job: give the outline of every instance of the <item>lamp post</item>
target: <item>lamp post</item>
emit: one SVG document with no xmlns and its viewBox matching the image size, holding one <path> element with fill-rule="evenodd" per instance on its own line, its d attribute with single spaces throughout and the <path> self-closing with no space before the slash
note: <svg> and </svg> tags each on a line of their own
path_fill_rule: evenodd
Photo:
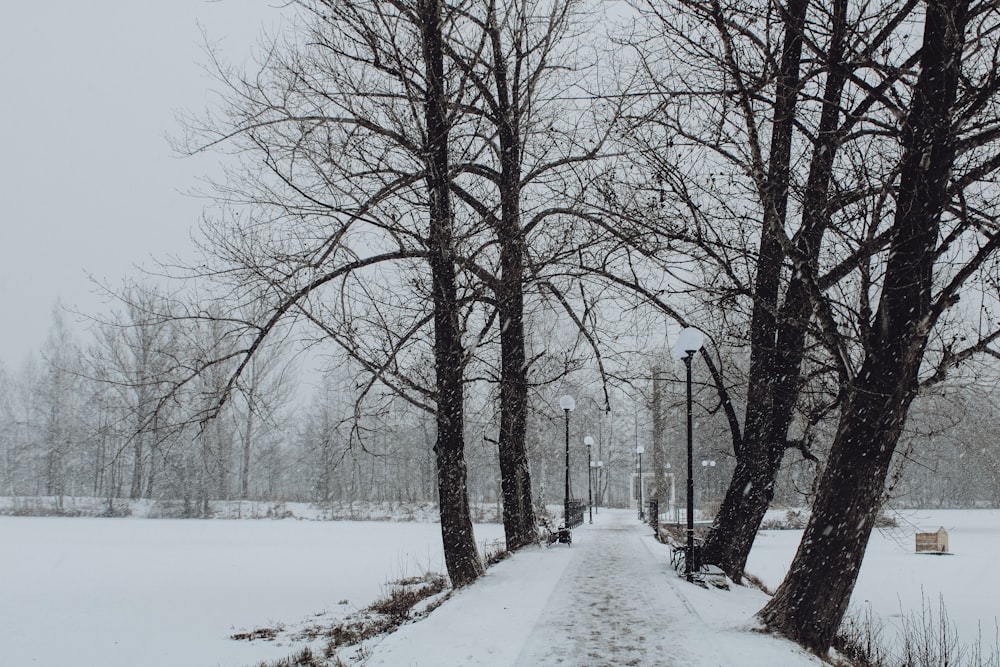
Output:
<svg viewBox="0 0 1000 667">
<path fill-rule="evenodd" d="M 645 519 L 643 504 L 643 490 L 642 467 L 642 455 L 644 452 L 644 446 L 640 444 L 636 448 L 636 452 L 638 456 L 638 517 L 640 521 Z"/>
<path fill-rule="evenodd" d="M 708 468 L 714 468 L 716 465 L 716 461 L 711 459 L 707 460 L 702 460 L 701 463 L 702 467 L 706 469 L 706 473 Z M 706 478 L 706 484 L 707 490 L 710 495 L 714 494 L 714 485 L 710 479 Z"/>
<path fill-rule="evenodd" d="M 665 464 L 670 483 L 670 491 L 667 502 L 667 510 L 668 516 L 674 507 L 675 503 L 674 482 L 673 475 L 670 471 L 672 466 L 669 462 Z"/>
<path fill-rule="evenodd" d="M 561 409 L 563 409 L 565 417 L 565 482 L 564 505 L 564 524 L 568 529 L 569 525 L 570 479 L 569 419 L 569 413 L 575 409 L 575 402 L 572 396 L 568 395 L 563 395 L 559 401 Z"/>
<path fill-rule="evenodd" d="M 597 480 L 598 493 L 597 498 L 598 507 L 601 502 L 601 472 L 603 465 L 603 460 L 591 461 L 590 467 L 591 465 L 592 470 L 596 470 Z"/>
<path fill-rule="evenodd" d="M 584 443 L 587 447 L 588 461 L 588 501 L 589 523 L 593 524 L 593 505 L 592 482 L 592 472 L 593 462 L 591 456 L 591 448 L 595 440 L 589 435 L 584 438 Z"/>
<path fill-rule="evenodd" d="M 674 350 L 675 356 L 681 358 L 684 362 L 686 370 L 687 442 L 687 518 L 686 522 L 687 544 L 687 551 L 685 561 L 685 574 L 688 581 L 693 581 L 694 563 L 693 489 L 693 424 L 692 401 L 692 372 L 691 365 L 694 354 L 702 348 L 703 342 L 703 334 L 697 329 L 689 327 L 682 330 L 679 335 Z"/>
</svg>

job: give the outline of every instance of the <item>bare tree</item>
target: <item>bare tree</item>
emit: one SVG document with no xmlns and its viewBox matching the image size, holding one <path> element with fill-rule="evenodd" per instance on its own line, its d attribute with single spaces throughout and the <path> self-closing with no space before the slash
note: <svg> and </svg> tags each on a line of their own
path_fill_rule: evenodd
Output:
<svg viewBox="0 0 1000 667">
<path fill-rule="evenodd" d="M 830 646 L 846 609 L 876 517 L 882 505 L 886 477 L 911 404 L 919 389 L 931 334 L 972 276 L 994 259 L 1000 244 L 1000 232 L 995 225 L 992 184 L 981 190 L 978 180 L 997 172 L 995 145 L 1000 132 L 1000 116 L 996 115 L 997 82 L 1000 71 L 995 33 L 997 10 L 993 4 L 946 0 L 926 4 L 917 73 L 899 134 L 902 152 L 888 249 L 885 256 L 877 306 L 869 321 L 863 319 L 859 363 L 848 368 L 843 410 L 810 521 L 786 579 L 760 615 L 769 627 L 821 653 Z M 935 376 L 955 362 L 955 354 L 945 349 L 936 360 Z M 815 308 L 830 308 L 829 302 L 814 302 Z"/>
<path fill-rule="evenodd" d="M 263 172 L 249 163 L 217 192 L 230 205 L 204 228 L 213 268 L 195 271 L 234 286 L 229 298 L 244 312 L 266 313 L 261 317 L 229 317 L 230 332 L 242 340 L 195 369 L 202 376 L 210 366 L 233 365 L 219 395 L 228 396 L 263 343 L 283 322 L 301 318 L 345 350 L 370 376 L 359 386 L 358 410 L 375 387 L 384 386 L 435 415 L 438 483 L 443 539 L 449 574 L 457 587 L 473 581 L 482 571 L 470 521 L 464 457 L 464 369 L 469 359 L 463 341 L 470 302 L 458 272 L 465 238 L 458 224 L 467 218 L 452 207 L 452 163 L 467 147 L 450 141 L 454 127 L 460 120 L 461 75 L 445 64 L 445 32 L 455 10 L 433 0 L 402 2 L 300 3 L 302 36 L 285 45 L 273 44 L 258 75 L 243 77 L 218 65 L 231 94 L 220 125 L 203 127 L 200 142 L 220 142 L 261 157 Z M 237 218 L 244 205 L 252 216 L 248 221 Z"/>
<path fill-rule="evenodd" d="M 733 382 L 711 363 L 710 348 L 703 353 L 727 414 L 736 462 L 733 477 L 705 547 L 705 557 L 739 579 L 761 520 L 774 494 L 774 482 L 787 449 L 794 448 L 815 461 L 810 448 L 816 423 L 835 413 L 844 398 L 838 387 L 845 362 L 833 344 L 836 309 L 851 306 L 817 306 L 816 295 L 825 292 L 857 293 L 845 276 L 884 248 L 889 235 L 874 229 L 865 241 L 845 250 L 844 237 L 856 238 L 850 221 L 864 215 L 873 187 L 880 193 L 893 172 L 892 151 L 881 140 L 898 112 L 897 96 L 906 89 L 905 74 L 915 61 L 900 32 L 917 5 L 908 1 L 850 14 L 848 3 L 839 0 L 829 5 L 794 1 L 785 4 L 649 3 L 649 15 L 663 30 L 671 58 L 666 75 L 654 59 L 646 59 L 651 83 L 664 99 L 638 126 L 652 174 L 653 197 L 631 206 L 650 238 L 635 246 L 647 256 L 662 254 L 662 263 L 695 266 L 687 275 L 673 271 L 671 291 L 697 297 L 688 310 L 714 313 L 727 329 L 703 324 L 717 344 L 730 339 L 738 349 L 749 343 L 746 382 Z M 703 322 L 633 280 L 633 284 L 684 326 Z M 737 398 L 745 403 L 742 424 L 736 417 Z M 651 225 L 644 212 L 657 211 Z M 828 262 L 841 262 L 835 270 L 826 270 Z"/>
<path fill-rule="evenodd" d="M 589 113 L 585 106 L 570 104 L 566 91 L 577 85 L 593 67 L 576 54 L 584 2 L 569 0 L 553 2 L 492 1 L 455 6 L 464 29 L 452 31 L 452 41 L 446 43 L 447 51 L 477 94 L 468 103 L 474 117 L 483 119 L 478 138 L 481 147 L 468 162 L 457 165 L 462 176 L 451 183 L 457 198 L 485 220 L 493 238 L 470 259 L 489 288 L 499 335 L 499 456 L 504 503 L 504 522 L 508 548 L 514 550 L 534 540 L 536 534 L 526 442 L 531 363 L 527 352 L 526 295 L 547 285 L 538 277 L 549 258 L 530 251 L 532 240 L 551 236 L 559 219 L 581 213 L 580 193 L 567 185 L 573 182 L 586 183 L 585 169 L 601 155 L 607 130 L 597 133 L 584 122 Z"/>
<path fill-rule="evenodd" d="M 17 445 L 13 398 L 13 388 L 11 380 L 5 367 L 0 363 L 0 484 L 2 484 L 3 493 L 7 495 L 14 495 L 16 473 L 21 465 L 19 451 Z"/>
</svg>

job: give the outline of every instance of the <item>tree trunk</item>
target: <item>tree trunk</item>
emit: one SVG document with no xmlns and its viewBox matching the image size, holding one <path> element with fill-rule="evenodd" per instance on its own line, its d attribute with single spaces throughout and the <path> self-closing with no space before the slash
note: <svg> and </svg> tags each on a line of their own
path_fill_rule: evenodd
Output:
<svg viewBox="0 0 1000 667">
<path fill-rule="evenodd" d="M 649 500 L 657 502 L 660 512 L 666 512 L 669 499 L 666 470 L 667 458 L 664 441 L 666 422 L 663 412 L 663 386 L 662 369 L 655 364 L 652 368 L 652 392 L 651 396 L 652 430 L 651 436 L 652 454 L 651 461 L 654 485 Z M 649 520 L 659 520 L 651 516 Z"/>
<path fill-rule="evenodd" d="M 464 431 L 463 350 L 459 322 L 449 177 L 447 98 L 444 82 L 443 49 L 440 20 L 441 0 L 421 0 L 418 7 L 423 40 L 423 54 L 427 82 L 424 101 L 427 138 L 427 184 L 429 199 L 429 233 L 428 246 L 432 279 L 434 319 L 434 352 L 437 400 L 436 422 L 437 426 L 435 449 L 437 460 L 440 518 L 446 566 L 453 586 L 460 587 L 472 583 L 485 571 L 475 543 L 468 500 L 466 464 L 464 458 Z"/>
<path fill-rule="evenodd" d="M 144 479 L 143 460 L 144 462 L 144 448 L 145 426 L 140 424 L 138 430 L 134 435 L 133 448 L 133 465 L 130 492 L 130 498 L 134 500 L 140 498 L 142 493 L 142 483 Z"/>
<path fill-rule="evenodd" d="M 500 146 L 500 175 L 499 182 L 501 209 L 497 232 L 500 254 L 500 275 L 498 280 L 497 307 L 500 325 L 501 363 L 499 458 L 503 499 L 503 517 L 507 549 L 513 551 L 536 540 L 536 527 L 526 443 L 528 388 L 524 322 L 524 269 L 525 241 L 521 221 L 521 152 L 520 111 L 512 101 L 509 86 L 520 85 L 519 81 L 510 82 L 497 19 L 491 7 L 487 28 L 493 51 L 493 71 L 496 88 L 497 115 L 495 119 Z"/>
<path fill-rule="evenodd" d="M 517 185 L 518 174 L 516 153 L 505 157 L 501 218 L 499 231 L 501 275 L 498 282 L 497 307 L 500 326 L 501 360 L 499 457 L 502 491 L 504 501 L 503 516 L 507 549 L 513 551 L 535 540 L 536 522 L 532 500 L 531 481 L 526 445 L 526 430 L 528 399 L 527 366 L 525 348 L 523 281 L 524 240 L 520 222 L 520 194 Z M 505 136 L 510 132 L 501 132 L 502 146 Z"/>
<path fill-rule="evenodd" d="M 526 431 L 528 383 L 524 349 L 523 300 L 521 292 L 521 258 L 519 249 L 512 252 L 501 251 L 502 256 L 517 253 L 517 257 L 508 257 L 504 268 L 516 266 L 508 275 L 506 270 L 502 279 L 511 289 L 505 295 L 498 310 L 501 323 L 501 369 L 499 458 L 503 499 L 503 517 L 507 549 L 512 551 L 534 541 L 536 532 L 529 466 L 526 450 Z"/>
<path fill-rule="evenodd" d="M 896 387 L 882 385 L 877 395 L 870 385 L 854 390 L 851 403 L 847 406 L 822 480 L 809 523 L 789 573 L 774 597 L 761 612 L 761 617 L 769 627 L 817 652 L 825 652 L 831 644 L 846 610 L 874 522 L 881 506 L 883 485 L 896 440 L 905 420 L 905 411 L 912 396 Z M 904 384 L 912 379 L 895 377 L 899 370 L 888 363 L 874 366 L 869 373 L 887 373 L 879 379 L 897 379 Z M 874 424 L 870 415 L 880 415 L 879 424 Z"/>
<path fill-rule="evenodd" d="M 759 615 L 770 628 L 821 654 L 830 647 L 848 606 L 872 528 L 880 510 L 889 465 L 917 387 L 917 380 L 931 322 L 931 296 L 935 250 L 941 215 L 948 200 L 948 176 L 955 158 L 951 114 L 961 70 L 965 17 L 968 1 L 927 4 L 920 72 L 902 134 L 903 156 L 893 238 L 889 251 L 883 292 L 864 362 L 849 392 L 811 517 L 787 577 Z"/>
<path fill-rule="evenodd" d="M 776 343 L 767 360 L 767 367 L 758 366 L 756 370 L 767 378 L 767 382 L 756 382 L 752 373 L 750 393 L 757 398 L 748 401 L 744 433 L 733 479 L 705 546 L 707 560 L 720 566 L 733 580 L 740 581 L 756 534 L 774 495 L 774 482 L 782 461 L 799 389 L 799 380 L 804 353 L 806 325 L 811 313 L 805 276 L 813 274 L 818 260 L 821 241 L 829 219 L 827 203 L 834 159 L 841 142 L 836 132 L 841 113 L 841 101 L 846 74 L 843 64 L 846 36 L 846 0 L 835 0 L 833 10 L 832 41 L 827 57 L 830 71 L 824 90 L 823 106 L 803 204 L 802 225 L 795 239 L 797 269 L 788 285 L 773 332 Z M 757 341 L 766 346 L 766 337 Z"/>
<path fill-rule="evenodd" d="M 720 567 L 735 581 L 741 581 L 747 558 L 757 532 L 774 494 L 774 480 L 779 468 L 784 449 L 766 445 L 768 438 L 754 440 L 744 437 L 744 443 L 747 453 L 737 457 L 733 476 L 704 547 L 704 560 Z"/>
<path fill-rule="evenodd" d="M 251 456 L 254 433 L 254 427 L 255 407 L 254 398 L 257 379 L 255 374 L 251 379 L 251 385 L 248 391 L 247 402 L 247 412 L 245 422 L 245 431 L 242 444 L 242 452 L 240 472 L 240 499 L 244 500 L 249 498 L 249 485 Z"/>
<path fill-rule="evenodd" d="M 735 451 L 737 461 L 733 476 L 705 546 L 704 559 L 721 567 L 734 580 L 739 581 L 755 535 L 773 496 L 773 484 L 783 456 L 790 415 L 774 415 L 776 392 L 782 383 L 797 385 L 799 375 L 782 375 L 777 366 L 777 345 L 779 287 L 785 255 L 779 237 L 784 234 L 789 186 L 790 163 L 796 104 L 801 84 L 799 75 L 802 46 L 802 31 L 809 0 L 793 0 L 788 4 L 781 60 L 773 105 L 772 132 L 767 174 L 760 186 L 762 225 L 750 333 L 751 356 L 744 432 Z"/>
</svg>

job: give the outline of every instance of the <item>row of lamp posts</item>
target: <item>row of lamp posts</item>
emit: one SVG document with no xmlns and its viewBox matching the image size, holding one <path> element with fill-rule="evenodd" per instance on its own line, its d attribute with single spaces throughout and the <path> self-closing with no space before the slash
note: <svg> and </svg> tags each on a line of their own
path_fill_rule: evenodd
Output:
<svg viewBox="0 0 1000 667">
<path fill-rule="evenodd" d="M 693 417 L 692 394 L 692 361 L 695 354 L 700 351 L 703 345 L 703 335 L 698 329 L 687 327 L 681 331 L 674 347 L 674 355 L 684 362 L 686 374 L 686 448 L 687 452 L 686 517 L 686 543 L 685 575 L 689 581 L 693 579 L 694 569 L 694 531 L 693 518 L 694 514 L 693 463 Z M 570 495 L 569 413 L 575 409 L 575 401 L 572 396 L 563 395 L 559 402 L 565 416 L 565 474 L 564 521 L 568 522 Z M 645 447 L 637 444 L 636 451 L 639 463 L 638 488 L 638 512 L 640 521 L 644 519 L 642 472 L 642 456 Z M 592 437 L 587 436 L 584 441 L 588 449 L 588 499 L 591 506 L 590 522 L 593 523 L 591 472 L 595 466 L 591 456 Z M 715 466 L 714 460 L 702 460 L 702 467 Z M 601 466 L 603 462 L 597 461 L 597 467 Z"/>
</svg>

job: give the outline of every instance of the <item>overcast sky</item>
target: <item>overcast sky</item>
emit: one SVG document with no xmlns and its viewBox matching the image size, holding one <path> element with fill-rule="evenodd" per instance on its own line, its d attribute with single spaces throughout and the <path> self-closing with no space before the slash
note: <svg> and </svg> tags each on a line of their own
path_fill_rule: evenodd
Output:
<svg viewBox="0 0 1000 667">
<path fill-rule="evenodd" d="M 204 203 L 182 194 L 196 186 L 197 177 L 217 169 L 214 158 L 183 159 L 173 155 L 166 136 L 179 134 L 176 113 L 204 109 L 213 83 L 203 71 L 202 27 L 231 59 L 244 61 L 265 25 L 272 26 L 280 19 L 279 0 L 173 0 L 169 3 L 126 0 L 58 1 L 16 3 L 5 9 L 0 28 L 0 151 L 0 360 L 12 372 L 46 338 L 57 299 L 66 307 L 91 312 L 105 308 L 86 275 L 118 283 L 137 264 L 150 266 L 152 257 L 190 253 L 190 237 Z"/>
</svg>

